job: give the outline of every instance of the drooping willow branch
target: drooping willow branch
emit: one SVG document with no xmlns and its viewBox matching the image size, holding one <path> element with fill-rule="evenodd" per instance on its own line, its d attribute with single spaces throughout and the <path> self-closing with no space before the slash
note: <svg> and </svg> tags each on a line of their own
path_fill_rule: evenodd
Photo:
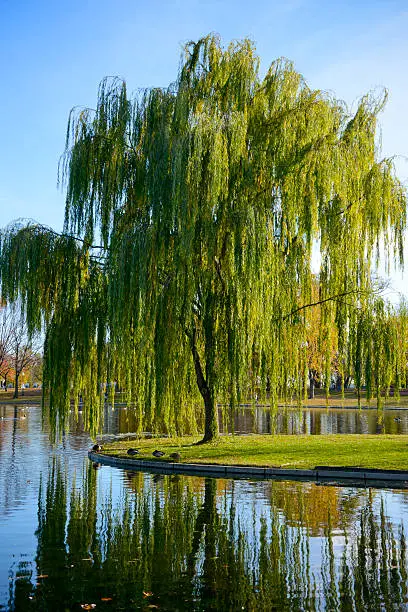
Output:
<svg viewBox="0 0 408 612">
<path fill-rule="evenodd" d="M 301 306 L 282 316 L 275 320 L 275 322 L 282 321 L 290 318 L 296 314 L 306 309 L 326 303 L 332 301 L 337 301 L 344 297 L 351 295 L 356 295 L 361 296 L 362 294 L 371 295 L 372 291 L 369 292 L 357 289 L 347 291 L 319 300 L 310 303 L 304 304 Z M 345 304 L 349 306 L 354 306 L 354 304 L 343 302 Z"/>
<path fill-rule="evenodd" d="M 58 232 L 52 228 L 48 226 L 39 223 L 31 219 L 19 218 L 10 225 L 8 229 L 12 228 L 13 229 L 17 228 L 17 230 L 39 230 L 43 233 L 48 233 L 58 237 L 71 239 L 82 243 L 85 248 L 92 250 L 109 250 L 102 245 L 94 245 L 88 242 L 84 239 L 77 235 L 65 232 Z"/>
</svg>

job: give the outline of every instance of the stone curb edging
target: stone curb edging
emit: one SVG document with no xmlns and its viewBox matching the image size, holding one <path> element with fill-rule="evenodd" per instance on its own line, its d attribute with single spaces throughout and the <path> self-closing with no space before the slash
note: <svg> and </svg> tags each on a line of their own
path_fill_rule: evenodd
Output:
<svg viewBox="0 0 408 612">
<path fill-rule="evenodd" d="M 347 469 L 323 468 L 313 469 L 293 469 L 209 464 L 199 464 L 127 459 L 104 455 L 90 450 L 87 455 L 91 461 L 115 467 L 137 471 L 153 471 L 170 474 L 174 473 L 191 475 L 193 474 L 205 476 L 224 477 L 254 477 L 263 479 L 283 477 L 298 480 L 310 480 L 317 481 L 321 480 L 352 481 L 366 482 L 370 485 L 373 481 L 387 483 L 398 483 L 398 487 L 408 488 L 408 471 L 368 470 L 363 468 Z"/>
</svg>

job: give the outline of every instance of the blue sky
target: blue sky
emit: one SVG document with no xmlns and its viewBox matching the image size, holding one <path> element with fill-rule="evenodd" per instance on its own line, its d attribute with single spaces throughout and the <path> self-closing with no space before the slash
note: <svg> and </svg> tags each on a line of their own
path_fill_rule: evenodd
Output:
<svg viewBox="0 0 408 612">
<path fill-rule="evenodd" d="M 29 217 L 59 229 L 63 226 L 64 195 L 57 187 L 57 163 L 64 146 L 66 123 L 70 108 L 75 105 L 94 106 L 99 82 L 105 75 L 118 75 L 125 78 L 130 89 L 149 86 L 165 86 L 175 79 L 183 44 L 210 32 L 218 32 L 225 42 L 249 36 L 256 43 L 263 71 L 276 57 L 285 56 L 293 60 L 311 86 L 331 91 L 354 107 L 359 97 L 372 88 L 385 87 L 389 89 L 389 101 L 381 119 L 382 149 L 384 155 L 408 156 L 408 115 L 406 107 L 408 96 L 408 0 L 252 0 L 168 0 L 69 0 L 0 0 L 0 62 L 2 83 L 0 99 L 0 227 L 19 217 Z M 396 161 L 399 177 L 408 182 L 408 162 L 401 157 Z"/>
</svg>

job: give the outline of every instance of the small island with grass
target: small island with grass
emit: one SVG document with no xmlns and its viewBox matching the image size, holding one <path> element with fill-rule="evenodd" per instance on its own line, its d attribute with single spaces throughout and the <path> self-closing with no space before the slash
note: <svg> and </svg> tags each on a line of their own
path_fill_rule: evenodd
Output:
<svg viewBox="0 0 408 612">
<path fill-rule="evenodd" d="M 361 474 L 367 477 L 367 473 L 372 473 L 371 478 L 388 479 L 397 473 L 399 480 L 408 480 L 408 435 L 316 435 L 312 436 L 294 435 L 257 435 L 221 436 L 213 443 L 197 444 L 199 437 L 167 438 L 141 438 L 136 441 L 116 441 L 103 446 L 99 450 L 90 452 L 90 458 L 96 461 L 131 468 L 139 469 L 152 466 L 152 461 L 165 468 L 165 464 L 184 464 L 189 469 L 194 466 L 204 473 L 222 471 L 230 476 L 232 467 L 245 469 L 257 475 L 269 476 L 283 474 L 298 470 L 299 476 L 315 476 L 317 471 L 323 474 L 334 469 L 337 477 Z M 163 452 L 164 456 L 154 457 L 155 450 Z M 252 468 L 264 468 L 263 472 Z M 238 476 L 242 470 L 236 470 Z"/>
</svg>

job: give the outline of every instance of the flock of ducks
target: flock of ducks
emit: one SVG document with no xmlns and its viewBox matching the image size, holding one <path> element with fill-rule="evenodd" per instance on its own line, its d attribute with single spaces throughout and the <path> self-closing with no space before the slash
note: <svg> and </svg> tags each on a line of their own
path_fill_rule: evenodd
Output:
<svg viewBox="0 0 408 612">
<path fill-rule="evenodd" d="M 129 448 L 127 451 L 127 455 L 132 456 L 138 455 L 141 452 L 137 449 L 133 448 Z M 165 452 L 156 449 L 152 453 L 153 456 L 157 458 L 161 458 L 161 457 L 165 456 Z M 177 452 L 173 452 L 168 456 L 175 461 L 179 461 L 181 459 L 181 455 Z M 102 451 L 102 446 L 98 444 L 95 444 L 92 448 L 93 453 L 94 452 L 98 452 Z"/>
</svg>

